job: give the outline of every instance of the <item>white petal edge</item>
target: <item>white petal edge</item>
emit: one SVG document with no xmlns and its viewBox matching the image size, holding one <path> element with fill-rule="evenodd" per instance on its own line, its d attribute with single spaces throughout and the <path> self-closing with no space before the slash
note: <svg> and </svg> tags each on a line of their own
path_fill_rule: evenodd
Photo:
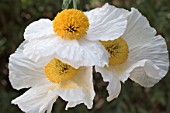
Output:
<svg viewBox="0 0 170 113">
<path fill-rule="evenodd" d="M 19 97 L 12 101 L 13 104 L 17 104 L 21 110 L 27 113 L 45 113 L 46 110 L 48 112 L 46 113 L 51 113 L 52 108 L 53 104 L 56 100 L 58 97 L 57 95 L 49 91 L 48 87 L 50 86 L 46 85 L 43 85 L 45 86 L 40 86 L 32 88 L 29 89 L 29 90 Z"/>
<path fill-rule="evenodd" d="M 149 25 L 149 23 L 145 17 L 141 15 L 141 13 L 136 9 L 132 8 L 130 13 L 128 17 L 128 23 L 127 28 L 123 36 L 122 36 L 127 42 L 129 46 L 129 59 L 128 63 L 132 64 L 136 64 L 136 63 L 141 61 L 146 60 L 150 62 L 150 65 L 148 69 L 147 69 L 141 69 L 136 67 L 133 69 L 138 68 L 135 70 L 134 74 L 136 71 L 137 70 L 143 70 L 145 71 L 143 77 L 141 77 L 141 82 L 140 79 L 139 74 L 131 76 L 130 78 L 135 81 L 141 85 L 145 87 L 150 87 L 152 86 L 165 76 L 168 71 L 169 67 L 169 61 L 167 47 L 166 43 L 163 37 L 159 35 L 155 36 L 156 34 L 156 30 Z M 149 80 L 152 82 L 150 83 L 144 84 L 144 82 L 149 82 Z M 147 77 L 151 79 L 148 80 L 146 80 Z M 158 72 L 156 73 L 154 75 L 154 72 Z M 156 71 L 159 70 L 160 72 Z M 155 81 L 155 82 L 152 81 L 156 80 Z M 147 74 L 146 71 L 146 70 L 147 70 Z M 138 72 L 141 73 L 143 72 Z M 144 67 L 145 68 L 145 64 Z"/>
<path fill-rule="evenodd" d="M 82 101 L 79 101 L 75 102 L 68 102 L 66 106 L 65 110 L 68 110 L 68 108 L 72 108 L 79 104 L 84 103 Z"/>
<path fill-rule="evenodd" d="M 156 34 L 156 30 L 150 26 L 150 25 L 147 19 L 145 18 L 147 17 L 142 16 L 140 12 L 136 9 L 132 8 L 131 11 L 128 16 L 127 21 L 128 19 L 127 26 L 126 30 L 122 36 L 122 39 L 123 37 L 129 46 L 129 49 L 134 48 L 139 45 L 142 45 L 153 40 L 153 39 Z"/>
<path fill-rule="evenodd" d="M 107 3 L 102 7 L 101 8 L 97 8 L 88 12 L 86 12 L 84 13 L 88 16 L 90 25 L 88 32 L 87 30 L 87 34 L 86 38 L 89 40 L 95 41 L 97 40 L 101 40 L 105 41 L 112 40 L 119 38 L 124 32 L 126 28 L 127 23 L 127 19 L 128 11 L 122 8 L 117 8 L 114 6 L 112 6 Z"/>
<path fill-rule="evenodd" d="M 73 80 L 75 83 L 81 87 L 82 87 L 83 91 L 83 92 L 85 95 L 83 100 L 78 102 L 82 102 L 88 107 L 86 108 L 91 109 L 93 105 L 93 102 L 95 95 L 93 83 L 92 67 L 83 67 L 82 69 L 81 67 L 77 75 L 77 76 L 74 77 Z"/>
<path fill-rule="evenodd" d="M 159 68 L 158 66 L 154 65 L 152 61 L 146 59 L 139 61 L 138 62 L 133 64 L 133 65 L 130 64 L 128 68 L 128 62 L 127 65 L 123 64 L 117 67 L 118 68 L 109 67 L 109 69 L 116 77 L 117 75 L 117 78 L 123 82 L 124 82 L 129 78 L 144 87 L 150 87 L 154 86 L 157 82 L 159 82 L 160 79 L 165 76 L 167 72 Z"/>
<path fill-rule="evenodd" d="M 61 90 L 63 89 L 59 90 L 61 91 L 59 95 L 58 91 L 56 91 L 57 93 L 63 100 L 68 101 L 68 102 L 65 109 L 68 110 L 68 108 L 74 107 L 79 104 L 83 103 L 88 107 L 86 108 L 91 109 L 93 105 L 93 102 L 95 94 L 94 90 L 92 74 L 92 67 L 83 67 L 82 69 L 81 67 L 77 75 L 76 74 L 72 81 L 75 85 L 73 85 L 74 87 L 69 89 L 65 89 Z M 63 93 L 64 91 L 65 90 L 65 93 Z M 71 91 L 73 92 L 70 92 Z"/>
<path fill-rule="evenodd" d="M 24 35 L 24 39 L 30 41 L 30 40 L 41 39 L 47 38 L 53 36 L 55 36 L 55 34 L 53 30 L 53 22 L 51 20 L 47 19 L 41 19 L 39 20 L 34 22 L 28 25 L 25 30 Z"/>
<path fill-rule="evenodd" d="M 56 58 L 62 61 L 63 62 L 68 64 L 74 67 L 74 68 L 78 68 L 81 66 L 91 66 L 96 65 L 102 67 L 108 64 L 108 62 L 109 54 L 101 44 L 102 43 L 100 43 L 96 41 L 89 41 L 85 39 L 75 40 L 65 40 L 58 37 L 54 37 L 56 38 L 52 38 L 41 40 L 34 40 L 27 43 L 24 47 L 24 51 L 23 51 L 25 55 L 26 56 L 36 62 L 40 62 L 40 64 L 45 65 L 51 60 L 51 59 Z"/>
<path fill-rule="evenodd" d="M 142 67 L 138 67 L 134 69 L 131 73 L 130 79 L 144 87 L 150 87 L 155 86 L 153 85 L 157 83 L 161 80 L 160 79 L 156 79 L 148 76 L 145 71 Z"/>
<path fill-rule="evenodd" d="M 111 101 L 116 98 L 117 98 L 120 93 L 121 89 L 121 85 L 120 80 L 112 73 L 113 72 L 106 68 L 101 68 L 96 66 L 96 68 L 95 66 L 96 72 L 100 72 L 102 76 L 104 81 L 106 82 L 110 82 L 109 83 L 108 85 L 107 88 L 109 95 L 107 98 L 107 101 Z"/>
<path fill-rule="evenodd" d="M 10 54 L 9 62 L 9 66 L 8 64 L 9 70 L 9 79 L 13 88 L 17 89 L 18 90 L 23 88 L 27 88 L 38 85 L 39 84 L 43 84 L 49 81 L 45 78 L 44 70 L 43 72 L 43 66 L 39 65 L 36 63 L 30 60 L 23 55 L 23 46 L 28 42 L 24 41 L 17 49 L 16 52 L 11 55 Z"/>
<path fill-rule="evenodd" d="M 135 66 L 137 67 L 132 70 L 134 71 L 131 71 L 130 75 L 130 79 L 134 81 L 144 87 L 151 87 L 153 86 L 161 80 L 159 79 L 163 79 L 161 78 L 166 75 L 166 71 L 165 71 L 161 69 L 157 66 L 153 64 L 154 63 L 148 60 L 144 60 L 142 61 L 139 63 L 137 63 L 141 65 L 139 66 Z"/>
<path fill-rule="evenodd" d="M 53 38 L 49 37 L 49 38 L 38 40 L 32 40 L 30 41 L 26 44 L 24 46 L 23 54 L 29 58 L 30 59 L 37 63 L 40 63 L 38 64 L 44 66 L 48 64 L 48 62 L 54 58 L 55 58 L 55 51 L 57 46 L 58 48 L 58 45 L 56 45 L 60 42 L 57 43 L 57 38 Z"/>
<path fill-rule="evenodd" d="M 84 98 L 85 94 L 83 92 L 82 88 L 78 86 L 77 87 L 69 88 L 61 88 L 57 90 L 51 91 L 53 92 L 57 95 L 61 97 L 63 100 L 68 101 L 75 102 L 73 101 L 77 102 L 75 101 L 80 101 Z"/>
</svg>

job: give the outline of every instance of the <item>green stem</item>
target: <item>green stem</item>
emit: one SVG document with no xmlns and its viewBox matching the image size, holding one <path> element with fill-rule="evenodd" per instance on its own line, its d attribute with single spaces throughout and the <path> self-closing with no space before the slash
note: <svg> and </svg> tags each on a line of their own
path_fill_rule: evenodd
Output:
<svg viewBox="0 0 170 113">
<path fill-rule="evenodd" d="M 71 2 L 71 0 L 63 0 L 62 9 L 68 9 L 69 5 Z"/>
<path fill-rule="evenodd" d="M 73 0 L 73 8 L 76 9 L 77 9 L 77 4 L 76 0 Z"/>
</svg>

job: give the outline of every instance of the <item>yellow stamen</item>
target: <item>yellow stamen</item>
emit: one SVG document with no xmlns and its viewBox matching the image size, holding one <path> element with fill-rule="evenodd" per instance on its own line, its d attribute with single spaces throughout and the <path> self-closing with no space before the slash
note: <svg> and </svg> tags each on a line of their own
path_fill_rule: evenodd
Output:
<svg viewBox="0 0 170 113">
<path fill-rule="evenodd" d="M 65 10 L 61 11 L 63 12 L 58 13 L 54 20 L 53 21 L 53 27 L 54 31 L 58 37 L 59 36 L 60 36 L 65 39 L 69 39 L 71 40 L 75 39 L 79 39 L 85 35 L 86 35 L 86 31 L 88 30 L 89 26 L 88 18 L 87 17 L 84 13 L 79 10 L 73 9 L 69 9 Z"/>
<path fill-rule="evenodd" d="M 109 63 L 110 66 L 113 66 L 118 65 L 123 63 L 127 60 L 128 56 L 128 46 L 125 40 L 124 39 L 120 37 L 121 38 L 116 39 L 112 41 L 101 41 L 102 44 L 110 54 Z"/>
<path fill-rule="evenodd" d="M 78 70 L 74 68 L 67 64 L 66 64 L 55 58 L 53 59 L 46 65 L 44 71 L 45 69 L 46 76 L 50 81 L 54 83 L 58 83 L 58 84 L 62 82 L 70 80 L 77 74 Z"/>
</svg>

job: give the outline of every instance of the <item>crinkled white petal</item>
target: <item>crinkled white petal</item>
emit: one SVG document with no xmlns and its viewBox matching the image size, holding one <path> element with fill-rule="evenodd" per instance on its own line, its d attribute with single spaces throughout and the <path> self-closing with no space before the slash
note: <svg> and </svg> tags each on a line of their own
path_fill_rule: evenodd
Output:
<svg viewBox="0 0 170 113">
<path fill-rule="evenodd" d="M 131 71 L 129 71 L 130 73 L 130 79 L 131 79 L 137 83 L 144 87 L 151 87 L 153 86 L 162 79 L 162 77 L 166 75 L 167 72 L 163 70 L 157 66 L 153 64 L 154 63 L 149 60 L 142 60 L 132 66 L 131 67 Z"/>
<path fill-rule="evenodd" d="M 136 82 L 141 84 L 142 86 L 149 87 L 153 86 L 156 83 L 163 77 L 165 76 L 168 70 L 169 66 L 169 61 L 167 48 L 166 43 L 163 37 L 159 35 L 155 37 L 156 33 L 156 30 L 151 27 L 150 26 L 146 18 L 141 15 L 137 10 L 132 8 L 132 10 L 129 15 L 128 18 L 128 23 L 127 28 L 123 36 L 122 36 L 126 41 L 129 47 L 129 53 L 128 60 L 124 63 L 117 67 L 123 67 L 121 68 L 115 68 L 117 72 L 122 72 L 124 75 L 124 73 L 133 71 L 133 69 L 137 68 L 136 70 L 140 70 L 140 71 L 141 75 L 137 74 L 138 75 L 133 74 L 130 78 Z M 151 78 L 149 80 L 145 79 L 139 79 L 139 76 L 145 76 L 140 78 L 145 78 L 149 77 Z M 151 81 L 151 83 L 149 84 L 144 84 L 144 80 L 148 80 L 145 82 Z M 146 61 L 150 63 L 148 67 L 148 63 L 145 63 Z M 139 69 L 136 67 L 142 67 Z M 143 75 L 142 73 L 147 73 Z M 141 72 L 142 70 L 145 72 Z M 153 80 L 151 80 L 152 77 Z M 134 72 L 137 73 L 136 71 Z"/>
<path fill-rule="evenodd" d="M 48 62 L 54 58 L 55 58 L 56 54 L 55 56 L 56 47 L 58 47 L 58 43 L 60 42 L 57 42 L 57 38 L 45 38 L 47 39 L 36 40 L 32 40 L 28 42 L 28 43 L 24 45 L 24 49 L 23 51 L 24 55 L 28 57 L 30 59 L 40 64 L 41 65 L 45 66 Z"/>
<path fill-rule="evenodd" d="M 159 76 L 159 72 L 158 71 L 160 70 L 155 71 L 156 72 L 150 71 L 147 73 L 145 69 L 146 69 L 146 67 L 151 68 L 153 67 L 150 67 L 146 66 L 145 68 L 142 67 L 138 67 L 134 69 L 131 73 L 131 77 L 130 75 L 131 80 L 132 80 L 144 87 L 151 87 L 155 84 L 160 81 L 161 78 L 157 78 L 161 76 Z M 154 73 L 158 72 L 156 75 L 155 73 L 155 77 L 150 77 L 148 74 L 149 72 Z"/>
<path fill-rule="evenodd" d="M 117 76 L 117 78 L 123 82 L 124 82 L 130 77 L 132 80 L 134 76 L 136 78 L 134 73 L 132 78 L 131 76 L 131 72 L 133 72 L 133 70 L 139 67 L 144 68 L 144 71 L 146 71 L 142 73 L 144 73 L 148 72 L 146 73 L 148 74 L 144 75 L 150 77 L 154 79 L 158 79 L 160 80 L 166 73 L 166 71 L 165 71 L 153 64 L 153 62 L 149 61 L 151 60 L 145 59 L 137 61 L 133 60 L 135 59 L 131 59 L 129 58 L 133 58 L 129 56 L 128 60 L 123 64 L 112 67 L 113 66 L 108 67 L 109 70 L 116 76 Z M 139 75 L 140 74 L 136 75 L 136 76 L 140 76 Z M 149 86 L 144 86 L 146 87 L 151 87 Z M 141 76 L 144 76 L 142 75 L 144 74 L 140 75 Z M 153 83 L 152 87 L 154 85 Z M 136 54 L 132 55 L 133 56 Z M 143 82 L 142 80 L 141 82 Z M 145 85 L 141 85 L 143 86 Z"/>
<path fill-rule="evenodd" d="M 92 67 L 87 67 L 85 68 L 80 68 L 80 69 L 78 73 L 73 79 L 73 80 L 78 86 L 82 87 L 83 91 L 83 92 L 85 95 L 83 100 L 78 102 L 82 102 L 88 107 L 86 108 L 91 109 L 93 105 L 93 102 L 95 94 L 94 89 L 93 82 Z"/>
<path fill-rule="evenodd" d="M 121 64 L 113 67 L 111 66 L 107 68 L 110 69 L 114 75 L 115 76 L 121 81 L 124 83 L 129 77 L 130 76 L 130 72 L 133 70 L 136 65 L 132 66 L 134 64 L 130 64 L 132 63 L 127 61 L 130 61 L 128 60 L 123 64 Z"/>
<path fill-rule="evenodd" d="M 107 98 L 107 101 L 110 101 L 114 99 L 115 98 L 117 98 L 121 90 L 121 85 L 120 81 L 109 68 L 101 68 L 96 66 L 95 68 L 97 72 L 100 72 L 102 76 L 104 81 L 107 82 L 109 82 L 108 86 L 107 87 L 107 88 L 109 95 Z"/>
<path fill-rule="evenodd" d="M 36 62 L 40 62 L 41 64 L 46 65 L 51 59 L 56 57 L 58 59 L 76 68 L 80 67 L 81 66 L 91 66 L 95 65 L 103 67 L 103 66 L 108 64 L 109 53 L 108 55 L 108 53 L 102 45 L 98 42 L 92 42 L 85 39 L 75 40 L 65 40 L 58 37 L 54 38 L 50 38 L 41 40 L 33 40 L 27 43 L 24 47 L 25 47 L 23 52 L 24 52 L 25 55 Z"/>
<path fill-rule="evenodd" d="M 48 38 L 52 36 L 55 36 L 55 34 L 53 30 L 53 22 L 51 20 L 47 19 L 41 19 L 39 20 L 34 22 L 27 26 L 24 33 L 24 38 L 25 40 L 29 40 L 30 42 L 30 40 L 41 39 Z"/>
<path fill-rule="evenodd" d="M 102 7 L 101 8 L 97 8 L 88 12 L 86 12 L 84 13 L 88 16 L 90 25 L 88 32 L 87 30 L 87 34 L 86 38 L 90 40 L 101 40 L 105 41 L 109 40 L 113 40 L 120 37 L 124 32 L 126 28 L 127 22 L 127 17 L 128 11 L 124 9 L 118 8 L 117 8 L 114 6 L 112 6 L 107 3 Z"/>
<path fill-rule="evenodd" d="M 26 88 L 34 86 L 38 84 L 42 84 L 46 82 L 47 82 L 47 80 L 44 75 L 45 75 L 44 70 L 43 72 L 43 67 L 25 57 L 23 54 L 23 46 L 24 46 L 26 42 L 24 41 L 18 48 L 15 53 L 10 56 L 9 61 L 9 79 L 13 87 L 14 88 L 18 90 L 24 88 Z"/>
<path fill-rule="evenodd" d="M 140 12 L 136 9 L 132 8 L 130 13 L 129 14 L 128 19 L 127 17 L 128 21 L 127 28 L 122 37 L 123 38 L 125 39 L 129 46 L 129 50 L 130 49 L 137 47 L 139 45 L 143 45 L 147 43 L 150 43 L 151 40 L 153 40 L 156 34 L 156 30 L 150 26 L 148 20 L 147 21 L 146 17 L 142 16 Z"/>
<path fill-rule="evenodd" d="M 78 101 L 76 102 L 68 102 L 66 106 L 65 110 L 69 110 L 67 109 L 70 108 L 74 107 L 79 104 L 84 103 L 82 101 Z"/>
<path fill-rule="evenodd" d="M 69 87 L 63 88 L 61 87 L 63 86 L 59 86 L 62 88 L 57 88 L 58 89 L 54 90 L 55 93 L 60 96 L 63 100 L 68 101 L 68 102 L 65 109 L 68 110 L 68 108 L 74 107 L 79 104 L 83 103 L 88 107 L 86 108 L 91 109 L 93 105 L 93 102 L 95 94 L 93 84 L 92 67 L 82 67 L 84 68 L 80 68 L 79 72 L 74 77 L 71 81 L 67 81 L 67 86 L 70 86 L 70 89 Z"/>
<path fill-rule="evenodd" d="M 53 104 L 56 100 L 58 96 L 52 92 L 48 91 L 50 90 L 48 89 L 49 85 L 41 85 L 43 86 L 34 87 L 30 89 L 22 95 L 11 102 L 14 104 L 17 104 L 21 110 L 27 113 L 45 113 L 47 110 L 47 113 L 50 113 L 52 109 Z"/>
<path fill-rule="evenodd" d="M 84 98 L 85 94 L 83 93 L 83 89 L 81 87 L 77 86 L 78 87 L 68 88 L 62 88 L 54 91 L 54 93 L 61 97 L 63 100 L 68 101 L 74 101 L 72 102 L 76 101 L 80 101 Z"/>
</svg>

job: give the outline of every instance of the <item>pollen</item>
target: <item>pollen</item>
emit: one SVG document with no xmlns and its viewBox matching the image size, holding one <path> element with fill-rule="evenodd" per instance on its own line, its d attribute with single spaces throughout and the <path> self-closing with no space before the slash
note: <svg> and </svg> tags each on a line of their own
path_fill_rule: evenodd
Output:
<svg viewBox="0 0 170 113">
<path fill-rule="evenodd" d="M 57 14 L 58 15 L 54 18 L 53 22 L 53 26 L 54 32 L 55 32 L 57 36 L 59 36 L 64 39 L 68 39 L 70 40 L 77 39 L 77 40 L 81 38 L 82 37 L 87 34 L 87 31 L 89 27 L 89 23 L 88 18 L 82 11 L 74 9 L 67 9 L 65 10 L 64 10 Z"/>
<path fill-rule="evenodd" d="M 116 39 L 112 41 L 101 41 L 102 44 L 110 54 L 109 62 L 109 66 L 115 66 L 123 63 L 127 60 L 128 56 L 128 46 L 126 42 L 123 38 L 119 37 L 121 38 Z"/>
<path fill-rule="evenodd" d="M 67 64 L 66 64 L 55 58 L 53 59 L 46 65 L 44 69 L 46 76 L 52 83 L 56 83 L 59 84 L 66 81 L 70 80 L 77 74 L 78 70 L 74 68 Z"/>
</svg>

